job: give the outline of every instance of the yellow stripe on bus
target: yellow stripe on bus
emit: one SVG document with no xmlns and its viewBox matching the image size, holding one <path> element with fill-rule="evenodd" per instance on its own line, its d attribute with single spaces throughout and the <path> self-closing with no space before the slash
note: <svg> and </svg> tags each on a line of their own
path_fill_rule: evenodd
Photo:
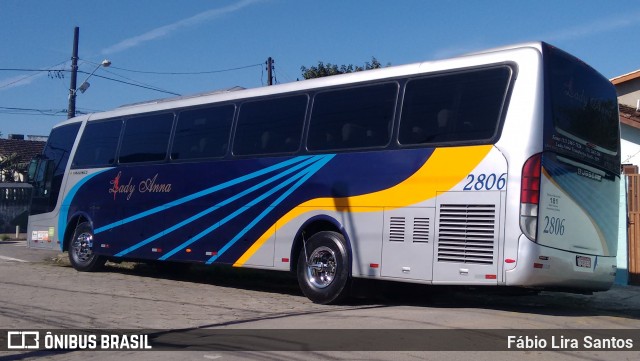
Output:
<svg viewBox="0 0 640 361">
<path fill-rule="evenodd" d="M 421 168 L 404 181 L 390 188 L 375 192 L 361 195 L 339 198 L 328 197 L 312 199 L 301 204 L 291 210 L 277 221 L 276 225 L 284 225 L 301 215 L 309 211 L 318 210 L 344 212 L 354 211 L 351 207 L 358 207 L 358 212 L 365 212 L 382 211 L 383 207 L 387 209 L 407 207 L 430 199 L 436 196 L 436 192 L 448 191 L 467 177 L 489 153 L 492 148 L 491 144 L 478 146 L 437 148 Z M 266 241 L 274 235 L 276 228 L 274 224 L 234 263 L 233 267 L 241 267 L 258 251 Z"/>
</svg>

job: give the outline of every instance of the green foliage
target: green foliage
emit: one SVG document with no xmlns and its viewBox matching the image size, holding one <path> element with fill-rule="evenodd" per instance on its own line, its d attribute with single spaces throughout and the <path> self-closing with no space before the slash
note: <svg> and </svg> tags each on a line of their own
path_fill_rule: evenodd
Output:
<svg viewBox="0 0 640 361">
<path fill-rule="evenodd" d="M 355 66 L 351 64 L 347 65 L 341 65 L 339 66 L 335 64 L 327 63 L 320 61 L 317 66 L 313 66 L 309 68 L 302 66 L 301 69 L 302 75 L 304 79 L 310 79 L 342 74 L 356 72 L 366 70 L 381 68 L 384 66 L 374 57 L 372 57 L 371 62 L 365 62 L 364 66 Z M 389 62 L 386 66 L 390 66 Z"/>
<path fill-rule="evenodd" d="M 22 163 L 18 161 L 18 156 L 15 152 L 7 156 L 0 156 L 0 181 L 9 182 L 15 182 L 18 180 L 14 177 L 16 172 L 22 172 L 26 171 L 28 167 L 28 163 Z"/>
</svg>

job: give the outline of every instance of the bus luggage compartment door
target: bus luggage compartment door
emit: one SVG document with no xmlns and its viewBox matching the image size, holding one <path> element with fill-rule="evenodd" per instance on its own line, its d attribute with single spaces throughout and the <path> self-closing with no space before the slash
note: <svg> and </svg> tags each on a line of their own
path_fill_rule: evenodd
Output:
<svg viewBox="0 0 640 361">
<path fill-rule="evenodd" d="M 434 248 L 433 279 L 434 283 L 474 284 L 498 284 L 498 256 L 501 219 L 500 215 L 501 191 L 482 191 L 480 192 L 455 192 L 439 193 L 436 202 L 436 218 L 437 222 Z"/>
<path fill-rule="evenodd" d="M 384 209 L 384 229 L 381 270 L 381 277 L 387 277 L 430 281 L 432 277 L 433 247 L 433 234 L 435 215 L 435 208 L 416 208 Z"/>
</svg>

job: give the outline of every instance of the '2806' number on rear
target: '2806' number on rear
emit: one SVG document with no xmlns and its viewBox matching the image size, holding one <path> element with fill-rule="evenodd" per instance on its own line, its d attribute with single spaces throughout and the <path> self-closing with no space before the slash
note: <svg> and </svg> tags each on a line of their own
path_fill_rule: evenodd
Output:
<svg viewBox="0 0 640 361">
<path fill-rule="evenodd" d="M 558 235 L 563 235 L 565 230 L 565 219 L 563 218 L 551 217 L 545 216 L 544 219 L 545 224 L 543 232 L 547 234 Z"/>
</svg>

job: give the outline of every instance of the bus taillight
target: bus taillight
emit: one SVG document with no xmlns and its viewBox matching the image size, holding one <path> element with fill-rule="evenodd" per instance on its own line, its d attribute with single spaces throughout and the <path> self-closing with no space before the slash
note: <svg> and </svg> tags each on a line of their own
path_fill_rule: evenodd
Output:
<svg viewBox="0 0 640 361">
<path fill-rule="evenodd" d="M 529 158 L 525 163 L 522 170 L 521 187 L 520 214 L 520 226 L 523 233 L 530 239 L 535 241 L 536 237 L 538 209 L 540 190 L 541 166 L 541 160 L 542 154 L 540 153 Z"/>
</svg>

